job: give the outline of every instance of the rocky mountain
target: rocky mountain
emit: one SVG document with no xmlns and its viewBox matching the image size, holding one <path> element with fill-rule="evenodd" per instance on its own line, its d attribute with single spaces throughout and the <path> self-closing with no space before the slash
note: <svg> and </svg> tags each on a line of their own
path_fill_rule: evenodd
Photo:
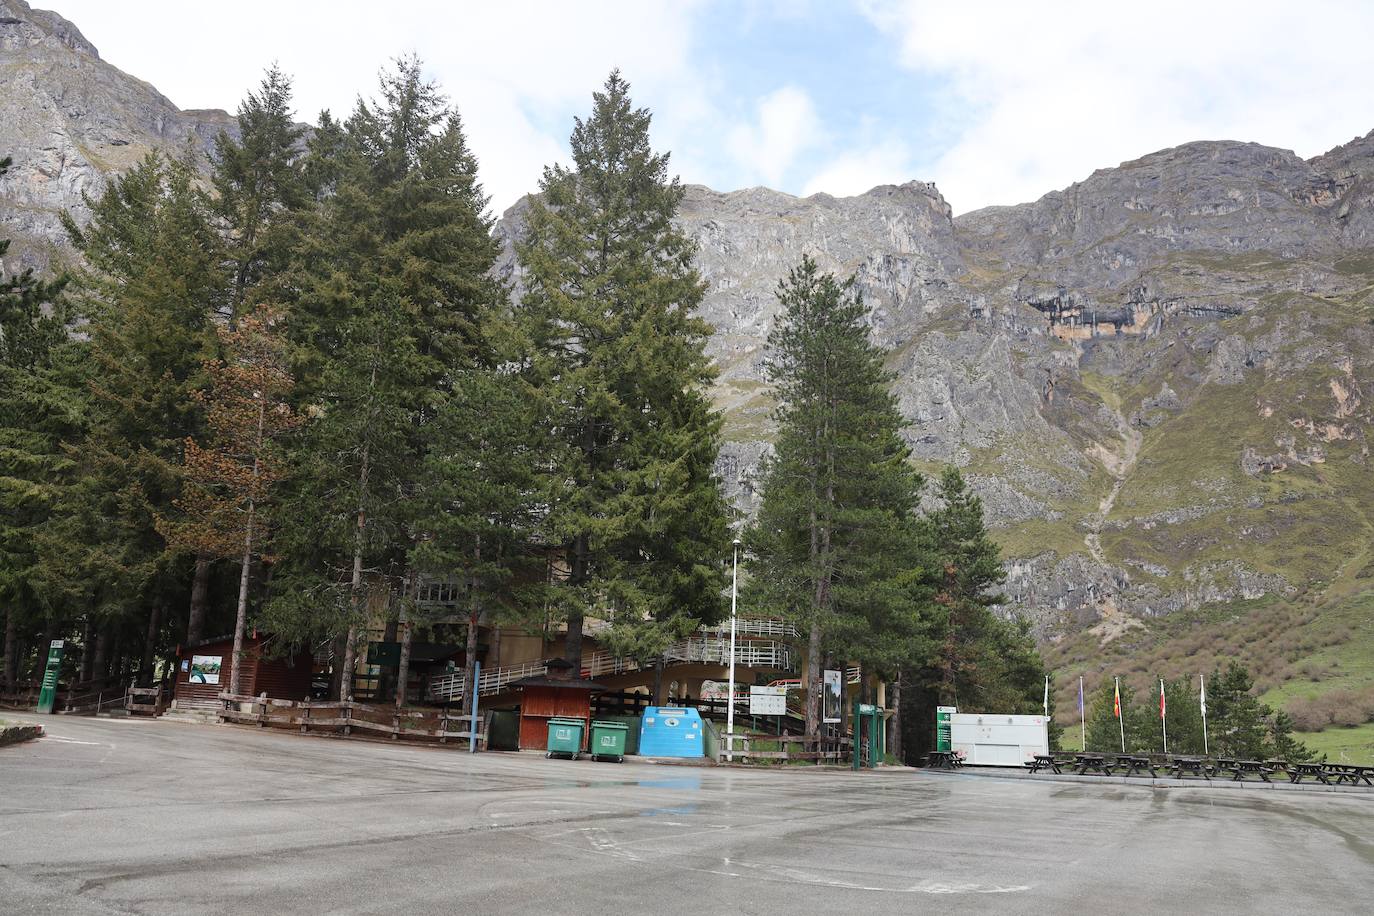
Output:
<svg viewBox="0 0 1374 916">
<path fill-rule="evenodd" d="M 1240 142 L 1195 142 L 1104 170 L 1035 202 L 957 216 L 933 185 L 915 182 L 841 199 L 822 194 L 803 199 L 761 188 L 724 193 L 690 186 L 680 219 L 699 244 L 699 266 L 710 287 L 702 312 L 717 330 L 709 349 L 721 369 L 715 397 L 726 414 L 728 444 L 718 466 L 733 498 L 746 507 L 755 501 L 758 465 L 769 444 L 771 399 L 759 373 L 764 343 L 778 311 L 772 290 L 803 253 L 857 280 L 874 309 L 874 335 L 889 348 L 910 444 L 922 465 L 958 464 L 982 494 L 1009 561 L 1008 596 L 1049 641 L 1074 632 L 1104 642 L 1152 626 L 1152 618 L 1217 602 L 1318 594 L 1338 583 L 1373 582 L 1374 489 L 1369 453 L 1374 387 L 1374 144 L 1373 133 L 1306 162 L 1289 151 Z M 105 64 L 71 23 L 15 0 L 0 0 L 0 142 L 17 164 L 0 186 L 0 233 L 19 237 L 25 263 L 40 264 L 62 245 L 55 215 L 64 206 L 82 216 L 81 196 L 150 149 L 200 145 L 232 120 L 222 112 L 179 111 L 151 87 Z M 496 230 L 508 245 L 504 272 L 519 284 L 508 247 L 522 226 L 523 202 L 507 212 Z"/>
<path fill-rule="evenodd" d="M 107 176 L 128 169 L 153 148 L 179 154 L 187 150 L 199 158 L 221 130 L 235 130 L 234 118 L 221 110 L 182 111 L 150 85 L 107 64 L 73 24 L 53 12 L 32 9 L 24 0 L 0 0 L 0 158 L 11 155 L 15 164 L 0 182 L 0 235 L 14 239 L 5 268 L 42 267 L 66 248 L 58 214 L 68 209 L 80 220 L 88 216 L 81 194 L 99 195 Z"/>
</svg>

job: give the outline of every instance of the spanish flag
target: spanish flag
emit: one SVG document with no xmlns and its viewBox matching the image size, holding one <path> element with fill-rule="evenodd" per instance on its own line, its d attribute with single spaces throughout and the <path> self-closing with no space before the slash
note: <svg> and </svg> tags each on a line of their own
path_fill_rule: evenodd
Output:
<svg viewBox="0 0 1374 916">
<path fill-rule="evenodd" d="M 1119 719 L 1121 718 L 1121 704 L 1119 686 L 1119 679 L 1115 680 L 1114 697 L 1114 716 Z"/>
</svg>

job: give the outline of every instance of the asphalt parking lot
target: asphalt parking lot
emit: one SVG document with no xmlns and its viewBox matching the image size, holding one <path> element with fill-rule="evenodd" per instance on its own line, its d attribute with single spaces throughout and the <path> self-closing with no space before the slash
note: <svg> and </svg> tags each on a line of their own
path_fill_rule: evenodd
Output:
<svg viewBox="0 0 1374 916">
<path fill-rule="evenodd" d="M 1002 779 L 912 771 L 769 771 L 548 760 L 537 754 L 484 754 L 159 721 L 43 717 L 49 737 L 0 750 L 0 913 L 693 913 L 911 912 L 936 907 L 955 912 L 1250 913 L 1365 913 L 1374 894 L 1374 795 L 1175 789 Z"/>
</svg>

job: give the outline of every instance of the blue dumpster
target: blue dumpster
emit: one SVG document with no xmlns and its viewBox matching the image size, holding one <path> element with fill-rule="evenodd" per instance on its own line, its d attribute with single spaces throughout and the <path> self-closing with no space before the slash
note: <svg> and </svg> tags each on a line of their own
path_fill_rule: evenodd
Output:
<svg viewBox="0 0 1374 916">
<path fill-rule="evenodd" d="M 701 717 L 696 709 L 680 707 L 646 707 L 641 726 L 639 750 L 640 755 L 654 757 L 704 757 L 704 730 Z"/>
</svg>

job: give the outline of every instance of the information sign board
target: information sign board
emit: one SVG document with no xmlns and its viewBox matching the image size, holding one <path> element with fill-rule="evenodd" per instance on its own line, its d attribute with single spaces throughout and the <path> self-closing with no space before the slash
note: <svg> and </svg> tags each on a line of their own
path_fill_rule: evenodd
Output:
<svg viewBox="0 0 1374 916">
<path fill-rule="evenodd" d="M 842 671 L 826 669 L 823 673 L 822 714 L 822 721 L 827 724 L 838 723 L 842 722 L 843 684 Z"/>
<path fill-rule="evenodd" d="M 786 715 L 786 688 L 781 686 L 777 687 L 763 686 L 750 686 L 750 703 L 749 710 L 751 715 Z"/>
</svg>

